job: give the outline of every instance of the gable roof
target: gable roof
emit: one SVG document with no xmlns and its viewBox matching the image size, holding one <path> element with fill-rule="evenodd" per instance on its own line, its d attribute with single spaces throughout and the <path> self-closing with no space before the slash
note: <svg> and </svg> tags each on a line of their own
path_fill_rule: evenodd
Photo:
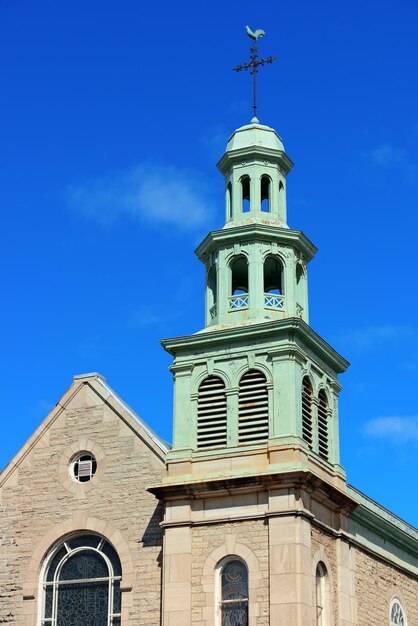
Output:
<svg viewBox="0 0 418 626">
<path fill-rule="evenodd" d="M 98 372 L 74 376 L 72 384 L 55 406 L 0 474 L 0 488 L 13 473 L 24 459 L 44 436 L 52 424 L 67 408 L 82 388 L 86 385 L 98 396 L 102 402 L 110 407 L 124 422 L 148 447 L 164 463 L 165 457 L 170 449 L 170 445 L 158 436 L 114 391 L 107 383 L 105 378 Z"/>
</svg>

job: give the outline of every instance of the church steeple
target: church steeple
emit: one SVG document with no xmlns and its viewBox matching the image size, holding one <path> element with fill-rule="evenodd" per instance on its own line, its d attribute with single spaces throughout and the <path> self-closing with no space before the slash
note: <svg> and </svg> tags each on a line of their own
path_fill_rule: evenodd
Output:
<svg viewBox="0 0 418 626">
<path fill-rule="evenodd" d="M 267 476 L 313 474 L 340 489 L 344 489 L 345 474 L 339 463 L 338 395 L 341 388 L 337 377 L 349 364 L 308 326 L 307 266 L 317 249 L 301 231 L 290 229 L 287 223 L 286 194 L 287 176 L 293 165 L 277 132 L 268 126 L 262 125 L 254 115 L 250 123 L 236 130 L 228 140 L 225 153 L 217 165 L 225 180 L 225 225 L 219 230 L 210 232 L 196 250 L 197 257 L 205 264 L 206 294 L 205 328 L 196 334 L 162 341 L 164 348 L 174 356 L 174 421 L 173 446 L 167 458 L 168 484 L 207 484 L 211 481 L 253 479 Z M 251 62 L 235 69 L 251 69 L 255 80 L 258 65 L 273 61 L 273 57 L 259 60 L 253 44 Z M 252 38 L 262 36 L 259 29 Z M 254 111 L 256 106 L 254 81 Z"/>
</svg>

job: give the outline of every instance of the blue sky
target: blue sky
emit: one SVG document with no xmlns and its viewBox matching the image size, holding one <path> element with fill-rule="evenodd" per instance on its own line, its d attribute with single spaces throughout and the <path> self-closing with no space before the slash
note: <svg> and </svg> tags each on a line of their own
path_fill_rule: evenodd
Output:
<svg viewBox="0 0 418 626">
<path fill-rule="evenodd" d="M 260 52 L 279 58 L 259 75 L 259 120 L 277 129 L 295 166 L 288 179 L 288 219 L 290 227 L 302 230 L 320 249 L 309 268 L 311 326 L 352 363 L 341 379 L 341 455 L 349 482 L 411 523 L 418 525 L 418 508 L 413 481 L 418 472 L 418 405 L 417 401 L 418 347 L 416 245 L 418 178 L 418 46 L 416 34 L 418 6 L 415 0 L 330 2 L 295 1 L 291 3 L 234 1 L 141 3 L 136 0 L 74 0 L 70 3 L 0 0 L 0 53 L 1 75 L 0 155 L 1 257 L 3 303 L 1 310 L 1 420 L 0 467 L 10 460 L 71 383 L 74 374 L 96 371 L 164 438 L 171 439 L 172 385 L 169 356 L 160 348 L 159 339 L 198 331 L 203 326 L 204 270 L 192 252 L 208 231 L 223 226 L 223 181 L 215 166 L 231 132 L 251 119 L 250 77 L 230 70 L 248 58 L 249 41 L 244 32 L 245 24 L 267 31 Z"/>
</svg>

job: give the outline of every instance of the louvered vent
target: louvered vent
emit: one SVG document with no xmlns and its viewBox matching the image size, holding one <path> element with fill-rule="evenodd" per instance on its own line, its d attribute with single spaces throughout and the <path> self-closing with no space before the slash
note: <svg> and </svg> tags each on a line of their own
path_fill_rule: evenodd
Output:
<svg viewBox="0 0 418 626">
<path fill-rule="evenodd" d="M 302 382 L 302 434 L 303 438 L 308 444 L 312 450 L 313 439 L 312 426 L 312 385 L 308 377 L 305 377 Z"/>
<path fill-rule="evenodd" d="M 239 409 L 238 432 L 239 444 L 249 444 L 262 442 L 267 440 L 269 435 L 268 426 L 268 393 L 266 383 L 266 378 L 262 372 L 255 370 L 250 370 L 242 376 L 239 385 Z"/>
<path fill-rule="evenodd" d="M 221 378 L 214 376 L 209 376 L 199 385 L 198 400 L 197 448 L 202 449 L 226 446 L 227 440 L 227 410 L 225 389 L 225 385 Z"/>
<path fill-rule="evenodd" d="M 327 398 L 325 393 L 322 389 L 318 395 L 318 452 L 320 456 L 326 460 L 328 460 L 329 453 L 328 434 L 328 405 Z"/>
</svg>

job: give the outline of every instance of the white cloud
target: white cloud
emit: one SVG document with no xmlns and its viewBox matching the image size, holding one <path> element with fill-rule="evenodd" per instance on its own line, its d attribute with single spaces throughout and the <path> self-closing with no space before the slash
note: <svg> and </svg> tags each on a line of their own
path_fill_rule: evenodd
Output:
<svg viewBox="0 0 418 626">
<path fill-rule="evenodd" d="M 418 182 L 418 163 L 403 148 L 395 146 L 392 143 L 386 142 L 369 151 L 368 156 L 375 164 L 384 169 L 394 169 L 401 170 L 409 183 L 414 183 Z"/>
<path fill-rule="evenodd" d="M 182 229 L 191 230 L 203 227 L 213 211 L 209 188 L 197 172 L 170 166 L 158 166 L 154 164 L 143 163 L 127 170 L 114 172 L 102 177 L 69 187 L 66 192 L 67 203 L 70 209 L 105 226 L 111 225 L 116 220 L 124 216 L 134 220 L 157 226 L 172 226 Z"/>
<path fill-rule="evenodd" d="M 407 162 L 407 157 L 406 153 L 403 149 L 395 147 L 392 143 L 384 143 L 370 151 L 370 155 L 373 161 L 382 167 L 389 168 L 404 166 Z"/>
<path fill-rule="evenodd" d="M 410 442 L 418 443 L 418 416 L 400 417 L 394 416 L 392 417 L 380 417 L 372 419 L 365 423 L 364 428 L 364 433 L 371 437 L 390 440 L 402 444 Z"/>
</svg>

